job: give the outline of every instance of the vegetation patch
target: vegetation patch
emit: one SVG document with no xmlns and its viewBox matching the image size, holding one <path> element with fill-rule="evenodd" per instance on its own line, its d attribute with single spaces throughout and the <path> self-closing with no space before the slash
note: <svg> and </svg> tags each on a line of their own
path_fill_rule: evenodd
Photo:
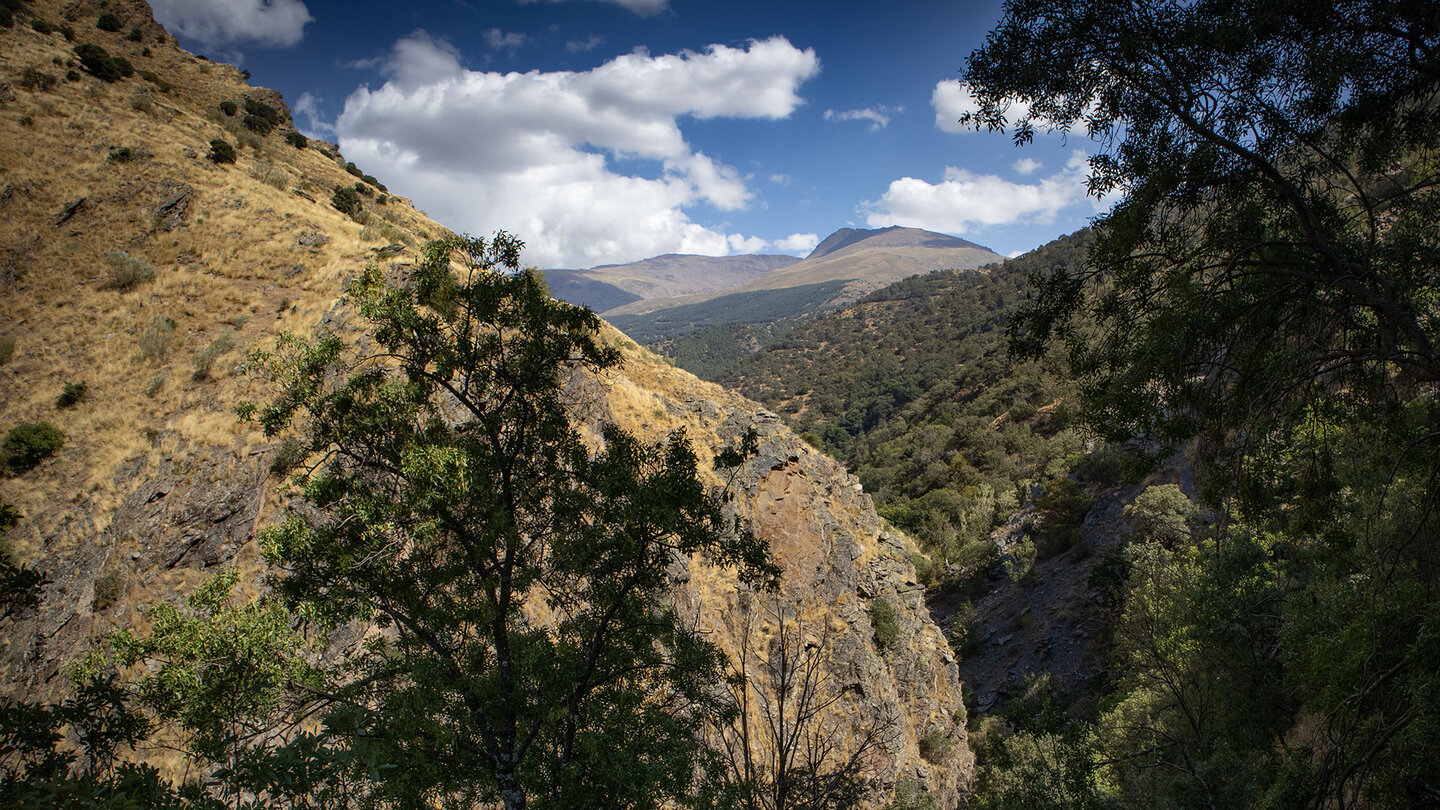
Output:
<svg viewBox="0 0 1440 810">
<path fill-rule="evenodd" d="M 55 453 L 64 445 L 65 433 L 49 422 L 40 421 L 21 424 L 9 430 L 0 445 L 0 459 L 12 473 L 22 473 L 30 470 Z"/>
<path fill-rule="evenodd" d="M 102 47 L 89 43 L 85 43 L 74 47 L 74 51 L 82 66 L 93 75 L 109 83 L 135 75 L 133 65 L 124 57 L 112 56 Z"/>
<path fill-rule="evenodd" d="M 210 143 L 210 150 L 208 156 L 209 160 L 217 164 L 234 164 L 237 159 L 237 154 L 235 148 L 229 143 L 223 139 L 213 139 Z"/>
<path fill-rule="evenodd" d="M 87 383 L 83 381 L 65 383 L 55 402 L 57 408 L 64 409 L 77 405 L 87 397 L 88 389 Z"/>
<path fill-rule="evenodd" d="M 124 251 L 115 251 L 105 255 L 110 271 L 110 277 L 102 287 L 126 292 L 131 290 L 140 284 L 153 281 L 156 275 L 156 271 L 153 265 L 141 258 L 131 256 Z"/>
</svg>

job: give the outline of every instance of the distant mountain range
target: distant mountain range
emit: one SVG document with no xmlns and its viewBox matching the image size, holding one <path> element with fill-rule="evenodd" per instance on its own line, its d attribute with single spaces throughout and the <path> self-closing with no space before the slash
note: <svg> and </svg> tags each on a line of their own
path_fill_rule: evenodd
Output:
<svg viewBox="0 0 1440 810">
<path fill-rule="evenodd" d="M 643 299 L 672 297 L 726 289 L 754 280 L 801 261 L 795 256 L 761 254 L 718 257 L 684 254 L 667 254 L 627 264 L 603 265 L 584 270 L 550 269 L 544 271 L 552 295 L 563 300 L 587 306 L 600 313 Z"/>
</svg>

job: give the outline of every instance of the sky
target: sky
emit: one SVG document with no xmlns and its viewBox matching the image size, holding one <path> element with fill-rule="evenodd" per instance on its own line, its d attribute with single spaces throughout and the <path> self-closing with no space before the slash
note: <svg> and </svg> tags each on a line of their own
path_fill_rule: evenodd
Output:
<svg viewBox="0 0 1440 810">
<path fill-rule="evenodd" d="M 958 73 L 1001 14 L 1001 2 L 917 0 L 804 2 L 725 0 L 150 0 L 156 16 L 188 50 L 249 69 L 252 83 L 282 91 L 302 133 L 338 143 L 346 157 L 449 228 L 479 236 L 506 229 L 526 242 L 525 261 L 542 267 L 583 268 L 665 254 L 805 253 L 839 228 L 916 227 L 955 235 L 1013 256 L 1086 225 L 1102 206 L 1085 194 L 1086 157 L 1095 147 L 1081 135 L 1048 134 L 1018 148 L 1005 133 L 972 132 L 955 124 L 969 102 Z"/>
</svg>

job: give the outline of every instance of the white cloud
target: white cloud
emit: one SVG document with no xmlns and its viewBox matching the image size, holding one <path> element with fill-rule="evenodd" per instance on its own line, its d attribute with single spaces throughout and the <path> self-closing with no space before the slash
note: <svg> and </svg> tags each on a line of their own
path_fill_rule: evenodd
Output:
<svg viewBox="0 0 1440 810">
<path fill-rule="evenodd" d="M 765 239 L 757 237 L 744 237 L 739 234 L 730 234 L 727 239 L 731 252 L 738 254 L 748 254 L 759 253 L 769 247 L 770 243 Z"/>
<path fill-rule="evenodd" d="M 774 173 L 769 176 L 769 181 L 773 184 L 781 186 L 788 186 L 792 183 L 793 179 L 790 175 L 782 173 Z"/>
<path fill-rule="evenodd" d="M 783 253 L 802 254 L 808 254 L 818 245 L 820 240 L 816 233 L 797 233 L 773 242 L 773 248 Z"/>
<path fill-rule="evenodd" d="M 893 116 L 903 112 L 903 106 L 893 107 L 881 105 L 871 108 L 865 108 L 838 112 L 834 110 L 827 109 L 823 115 L 825 121 L 871 121 L 870 131 L 876 131 L 887 126 Z"/>
<path fill-rule="evenodd" d="M 491 50 L 506 50 L 513 54 L 520 47 L 529 39 L 527 35 L 517 32 L 505 32 L 498 28 L 492 28 L 485 31 L 483 36 L 486 44 Z"/>
<path fill-rule="evenodd" d="M 1016 172 L 1022 175 L 1029 176 L 1039 169 L 1043 167 L 1043 163 L 1031 158 L 1022 158 L 1014 163 L 1012 167 Z"/>
<path fill-rule="evenodd" d="M 1085 199 L 1086 155 L 1076 150 L 1062 171 L 1033 183 L 1015 183 L 994 175 L 979 175 L 963 169 L 947 167 L 943 182 L 936 184 L 908 177 L 893 181 L 879 200 L 865 203 L 861 209 L 868 212 L 866 223 L 873 228 L 899 225 L 955 234 L 969 233 L 988 226 L 1052 222 L 1059 211 Z"/>
<path fill-rule="evenodd" d="M 623 7 L 641 16 L 652 16 L 667 10 L 669 6 L 669 0 L 602 0 L 602 2 L 609 2 Z M 519 0 L 522 5 L 534 4 L 542 0 Z M 564 2 L 566 0 L 548 0 L 552 3 Z"/>
<path fill-rule="evenodd" d="M 567 51 L 572 53 L 587 52 L 595 49 L 605 41 L 602 36 L 592 34 L 585 41 L 568 41 L 566 44 Z"/>
<path fill-rule="evenodd" d="M 975 131 L 973 125 L 969 126 L 961 125 L 958 121 L 964 114 L 973 114 L 979 112 L 979 107 L 967 84 L 956 80 L 943 80 L 938 82 L 932 92 L 931 103 L 935 110 L 935 124 L 940 130 L 951 133 L 963 133 Z M 1028 114 L 1029 108 L 1028 104 L 1016 101 L 1011 103 L 1008 112 L 1008 118 L 1012 122 Z"/>
<path fill-rule="evenodd" d="M 739 172 L 688 145 L 680 126 L 682 117 L 785 118 L 801 105 L 798 86 L 820 71 L 814 51 L 797 49 L 782 37 L 750 42 L 744 49 L 714 44 L 704 51 L 653 56 L 637 50 L 585 72 L 496 73 L 462 69 L 456 48 L 421 31 L 397 42 L 385 67 L 391 79 L 381 89 L 359 88 L 348 99 L 336 127 L 345 154 L 454 229 L 480 234 L 507 229 L 529 243 L 525 260 L 545 266 L 581 266 L 638 259 L 671 251 L 720 255 L 754 244 L 751 237 L 712 230 L 692 221 L 686 211 L 699 203 L 731 210 L 745 207 L 753 196 Z"/>
<path fill-rule="evenodd" d="M 304 91 L 291 106 L 292 116 L 298 118 L 302 116 L 306 119 L 306 124 L 303 128 L 309 135 L 320 135 L 333 138 L 335 134 L 335 128 L 333 124 L 325 120 L 320 106 L 322 100 L 310 93 Z"/>
<path fill-rule="evenodd" d="M 290 47 L 299 43 L 303 37 L 304 26 L 314 20 L 303 0 L 152 0 L 151 4 L 157 21 L 170 30 L 210 48 L 218 48 L 240 44 L 251 44 L 263 47 Z"/>
</svg>

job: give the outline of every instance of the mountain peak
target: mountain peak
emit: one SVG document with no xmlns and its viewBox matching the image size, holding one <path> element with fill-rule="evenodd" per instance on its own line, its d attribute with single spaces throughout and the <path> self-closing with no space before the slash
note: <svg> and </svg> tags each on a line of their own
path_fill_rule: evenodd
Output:
<svg viewBox="0 0 1440 810">
<path fill-rule="evenodd" d="M 820 243 L 807 258 L 812 259 L 833 254 L 864 243 L 864 247 L 928 247 L 952 249 L 959 248 L 974 248 L 989 250 L 983 246 L 957 237 L 925 230 L 900 226 L 891 226 L 883 229 L 864 229 L 844 228 L 837 230 Z"/>
</svg>

